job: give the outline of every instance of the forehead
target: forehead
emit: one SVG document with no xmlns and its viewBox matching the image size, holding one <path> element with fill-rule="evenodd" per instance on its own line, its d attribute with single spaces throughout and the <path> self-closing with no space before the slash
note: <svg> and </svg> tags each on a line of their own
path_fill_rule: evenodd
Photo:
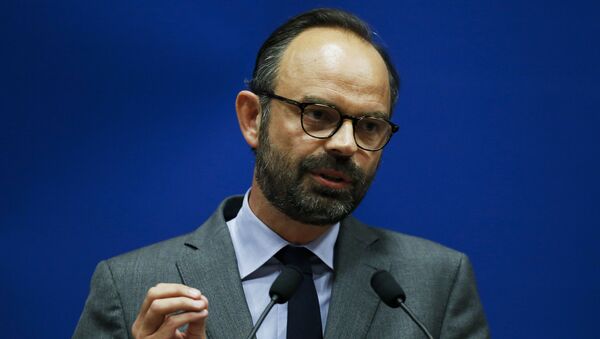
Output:
<svg viewBox="0 0 600 339">
<path fill-rule="evenodd" d="M 350 112 L 362 110 L 390 112 L 390 94 L 388 72 L 385 63 L 373 46 L 351 32 L 335 28 L 311 28 L 298 35 L 289 45 L 282 57 L 279 67 L 275 90 L 277 94 L 294 98 L 315 97 L 334 104 Z"/>
</svg>

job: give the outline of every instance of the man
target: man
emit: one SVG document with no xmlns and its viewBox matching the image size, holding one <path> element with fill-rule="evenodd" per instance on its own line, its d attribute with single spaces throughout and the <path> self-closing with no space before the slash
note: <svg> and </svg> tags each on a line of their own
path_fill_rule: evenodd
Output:
<svg viewBox="0 0 600 339">
<path fill-rule="evenodd" d="M 244 139 L 256 153 L 256 164 L 251 188 L 245 196 L 226 199 L 210 219 L 192 233 L 101 262 L 94 275 L 89 296 L 74 337 L 139 338 L 245 338 L 269 301 L 268 290 L 285 263 L 301 267 L 305 278 L 288 304 L 276 305 L 257 333 L 257 338 L 416 338 L 424 336 L 405 314 L 384 305 L 370 287 L 370 280 L 376 270 L 389 270 L 406 290 L 408 304 L 436 338 L 485 338 L 489 335 L 468 259 L 462 254 L 425 240 L 366 226 L 350 216 L 365 194 L 380 162 L 383 148 L 397 129 L 389 120 L 398 91 L 398 76 L 385 52 L 371 40 L 371 33 L 365 24 L 353 15 L 338 10 L 318 9 L 295 17 L 276 30 L 264 44 L 259 52 L 249 91 L 241 91 L 236 98 L 237 117 Z"/>
</svg>

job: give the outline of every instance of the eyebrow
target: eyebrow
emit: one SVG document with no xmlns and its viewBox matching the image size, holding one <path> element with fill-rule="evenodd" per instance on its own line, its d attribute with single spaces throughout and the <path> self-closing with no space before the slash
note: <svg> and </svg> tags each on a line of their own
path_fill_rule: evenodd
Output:
<svg viewBox="0 0 600 339">
<path fill-rule="evenodd" d="M 310 96 L 304 96 L 301 100 L 302 103 L 312 103 L 325 105 L 334 108 L 344 115 L 346 112 L 342 110 L 337 106 L 333 103 L 327 100 L 318 97 Z M 384 112 L 378 111 L 374 111 L 372 112 L 363 112 L 358 116 L 365 116 L 379 118 L 387 120 L 391 119 L 390 118 L 390 114 Z"/>
</svg>

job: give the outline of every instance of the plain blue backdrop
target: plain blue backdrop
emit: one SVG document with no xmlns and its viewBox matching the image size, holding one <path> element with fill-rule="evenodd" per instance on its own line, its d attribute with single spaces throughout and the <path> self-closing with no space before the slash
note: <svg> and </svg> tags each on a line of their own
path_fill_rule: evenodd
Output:
<svg viewBox="0 0 600 339">
<path fill-rule="evenodd" d="M 600 6 L 597 1 L 396 1 L 392 2 L 288 1 L 14 1 L 0 3 L 0 149 L 1 153 L 0 238 L 0 317 L 2 338 L 65 338 L 71 335 L 84 304 L 92 272 L 99 260 L 192 230 L 203 222 L 225 196 L 244 192 L 250 184 L 254 158 L 240 135 L 234 111 L 234 98 L 251 75 L 255 54 L 267 35 L 290 16 L 314 7 L 328 6 L 349 9 L 368 21 L 387 47 L 404 81 L 394 119 L 402 128 L 385 150 L 382 166 L 372 188 L 356 215 L 365 222 L 428 238 L 467 253 L 473 261 L 483 302 L 494 338 L 592 338 L 600 304 L 599 204 Z"/>
</svg>

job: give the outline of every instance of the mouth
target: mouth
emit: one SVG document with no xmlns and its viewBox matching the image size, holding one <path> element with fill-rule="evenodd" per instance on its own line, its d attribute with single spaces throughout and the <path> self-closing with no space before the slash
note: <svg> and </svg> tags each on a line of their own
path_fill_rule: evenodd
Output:
<svg viewBox="0 0 600 339">
<path fill-rule="evenodd" d="M 325 186 L 334 189 L 342 189 L 348 187 L 352 182 L 351 178 L 343 172 L 331 169 L 317 169 L 319 170 L 312 171 L 311 174 L 316 181 Z"/>
</svg>

